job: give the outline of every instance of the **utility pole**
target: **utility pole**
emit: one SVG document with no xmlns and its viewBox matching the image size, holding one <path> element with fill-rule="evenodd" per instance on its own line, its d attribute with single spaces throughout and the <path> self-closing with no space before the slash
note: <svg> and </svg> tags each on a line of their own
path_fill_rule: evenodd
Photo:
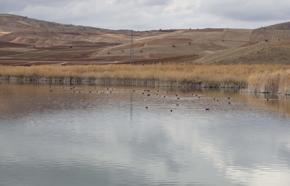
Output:
<svg viewBox="0 0 290 186">
<path fill-rule="evenodd" d="M 130 64 L 133 64 L 134 52 L 134 45 L 133 47 L 134 42 L 133 38 L 134 34 L 134 32 L 135 31 L 131 30 L 131 40 L 130 44 L 131 42 L 130 46 L 131 44 L 130 49 Z M 131 92 L 130 95 L 130 120 L 132 123 L 133 115 L 133 92 Z"/>
<path fill-rule="evenodd" d="M 134 35 L 134 31 L 132 29 L 131 31 L 131 35 L 130 50 L 130 64 L 133 64 L 134 56 L 134 48 L 133 43 L 134 45 L 134 39 L 133 41 L 134 37 L 133 39 Z"/>
</svg>

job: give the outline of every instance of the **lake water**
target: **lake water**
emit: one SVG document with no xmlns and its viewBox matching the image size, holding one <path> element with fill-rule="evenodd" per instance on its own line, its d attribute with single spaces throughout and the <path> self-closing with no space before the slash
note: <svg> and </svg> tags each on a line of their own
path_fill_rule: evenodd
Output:
<svg viewBox="0 0 290 186">
<path fill-rule="evenodd" d="M 23 85 L 0 85 L 0 186 L 91 186 L 122 185 L 126 186 L 153 185 L 223 186 L 232 185 L 268 186 L 290 186 L 290 101 L 286 98 L 269 97 L 257 96 L 240 93 L 206 91 L 202 92 L 179 92 L 153 89 L 148 91 L 143 89 L 92 87 L 58 87 Z"/>
</svg>

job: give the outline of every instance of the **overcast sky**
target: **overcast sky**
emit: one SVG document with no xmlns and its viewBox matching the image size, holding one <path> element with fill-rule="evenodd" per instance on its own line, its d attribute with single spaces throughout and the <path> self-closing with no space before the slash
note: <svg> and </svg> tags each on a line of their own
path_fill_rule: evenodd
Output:
<svg viewBox="0 0 290 186">
<path fill-rule="evenodd" d="M 290 20 L 290 0 L 0 0 L 0 13 L 9 13 L 22 15 L 34 18 L 70 24 L 74 24 L 116 29 L 135 29 L 140 30 L 166 28 L 191 28 L 220 27 L 253 28 Z"/>
</svg>

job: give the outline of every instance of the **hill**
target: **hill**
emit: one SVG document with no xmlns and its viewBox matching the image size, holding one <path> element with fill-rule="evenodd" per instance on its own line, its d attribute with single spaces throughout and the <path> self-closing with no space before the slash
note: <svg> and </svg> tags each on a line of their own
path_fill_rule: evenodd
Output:
<svg viewBox="0 0 290 186">
<path fill-rule="evenodd" d="M 127 38 L 127 35 L 120 31 L 120 32 L 90 27 L 67 25 L 44 21 L 42 21 L 25 17 L 6 14 L 0 14 L 0 25 L 1 41 L 22 44 L 30 45 L 38 47 L 68 46 L 75 45 L 90 45 L 101 42 L 116 43 L 125 42 Z"/>
<path fill-rule="evenodd" d="M 133 63 L 149 63 L 170 62 L 177 63 L 182 62 L 205 63 L 224 63 L 228 64 L 235 63 L 290 63 L 289 57 L 290 23 L 284 23 L 252 30 L 248 29 L 197 29 L 134 31 L 133 58 Z M 85 64 L 130 63 L 131 39 L 130 30 L 113 30 L 90 27 L 61 24 L 33 19 L 21 16 L 5 14 L 0 14 L 0 64 L 26 65 L 59 63 L 64 64 Z"/>
<path fill-rule="evenodd" d="M 242 47 L 238 48 L 221 51 L 211 55 L 208 55 L 195 61 L 195 63 L 210 64 L 290 64 L 290 42 L 261 42 L 256 44 Z"/>
<path fill-rule="evenodd" d="M 238 48 L 220 51 L 216 53 L 206 56 L 195 61 L 195 63 L 203 63 L 207 64 L 211 63 L 228 64 L 290 64 L 290 23 L 288 22 L 265 27 L 259 28 L 252 31 L 249 44 Z"/>
<path fill-rule="evenodd" d="M 269 27 L 264 27 L 257 29 L 254 30 L 251 36 L 251 40 L 252 42 L 271 41 L 282 42 L 289 41 L 290 39 L 290 22 L 286 22 L 288 23 L 284 23 L 268 26 Z"/>
</svg>

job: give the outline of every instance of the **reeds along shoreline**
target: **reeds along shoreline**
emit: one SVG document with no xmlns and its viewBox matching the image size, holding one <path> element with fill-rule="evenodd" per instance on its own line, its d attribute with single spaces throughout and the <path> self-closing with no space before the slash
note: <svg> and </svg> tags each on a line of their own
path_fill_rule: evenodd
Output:
<svg viewBox="0 0 290 186">
<path fill-rule="evenodd" d="M 72 66 L 50 65 L 43 65 L 26 67 L 22 66 L 0 66 L 0 74 L 2 81 L 9 81 L 17 79 L 20 83 L 22 79 L 26 79 L 27 82 L 31 81 L 33 83 L 46 80 L 49 83 L 72 82 L 76 84 L 81 84 L 90 81 L 94 84 L 102 84 L 111 80 L 113 85 L 135 85 L 146 86 L 150 85 L 154 86 L 164 84 L 188 86 L 195 88 L 196 86 L 210 88 L 221 88 L 225 87 L 229 88 L 233 87 L 238 88 L 248 88 L 253 91 L 260 92 L 290 94 L 290 66 L 284 65 L 206 65 L 184 64 L 157 64 L 153 65 L 78 65 Z"/>
<path fill-rule="evenodd" d="M 255 74 L 254 74 L 249 77 L 248 84 L 249 89 L 253 90 L 256 92 L 270 93 L 281 94 L 286 94 L 290 95 L 290 69 L 284 69 L 279 71 L 271 72 L 266 72 Z"/>
</svg>

